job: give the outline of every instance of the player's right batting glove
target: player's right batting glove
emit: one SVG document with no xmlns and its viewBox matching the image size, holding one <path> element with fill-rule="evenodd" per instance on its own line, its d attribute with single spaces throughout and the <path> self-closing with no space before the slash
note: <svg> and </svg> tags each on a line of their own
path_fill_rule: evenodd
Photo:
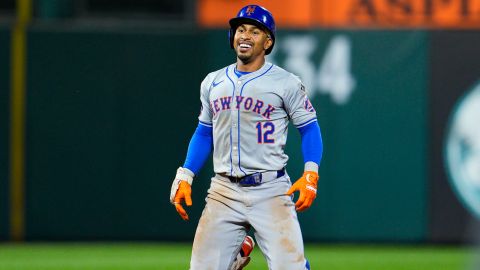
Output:
<svg viewBox="0 0 480 270">
<path fill-rule="evenodd" d="M 176 211 L 178 212 L 182 219 L 187 220 L 189 219 L 188 215 L 181 203 L 184 201 L 187 206 L 192 206 L 191 191 L 191 187 L 193 180 L 192 175 L 184 168 L 181 167 L 177 169 L 177 173 L 171 187 L 170 202 L 175 205 Z"/>
<path fill-rule="evenodd" d="M 311 171 L 305 171 L 302 177 L 295 182 L 291 187 L 286 194 L 290 196 L 296 191 L 300 191 L 300 195 L 295 205 L 297 212 L 301 212 L 307 209 L 311 206 L 313 202 L 316 197 L 317 187 L 318 177 L 319 179 L 318 173 Z"/>
</svg>

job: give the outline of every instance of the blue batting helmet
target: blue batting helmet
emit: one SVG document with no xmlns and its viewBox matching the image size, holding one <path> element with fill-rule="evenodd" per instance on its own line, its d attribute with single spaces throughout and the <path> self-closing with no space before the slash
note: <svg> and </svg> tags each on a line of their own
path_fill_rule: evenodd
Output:
<svg viewBox="0 0 480 270">
<path fill-rule="evenodd" d="M 229 20 L 230 27 L 229 36 L 230 44 L 231 48 L 234 48 L 233 43 L 235 32 L 238 26 L 245 23 L 252 24 L 259 26 L 264 29 L 268 31 L 272 40 L 272 46 L 265 51 L 267 56 L 272 50 L 274 46 L 275 40 L 275 33 L 276 29 L 274 19 L 272 15 L 268 10 L 261 6 L 257 5 L 249 5 L 242 8 L 238 13 L 236 17 Z"/>
</svg>

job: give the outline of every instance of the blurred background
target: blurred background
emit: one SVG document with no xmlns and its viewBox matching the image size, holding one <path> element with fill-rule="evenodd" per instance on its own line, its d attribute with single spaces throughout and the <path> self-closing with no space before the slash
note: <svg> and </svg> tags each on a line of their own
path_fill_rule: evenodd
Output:
<svg viewBox="0 0 480 270">
<path fill-rule="evenodd" d="M 189 140 L 198 122 L 200 83 L 206 75 L 236 61 L 228 42 L 228 21 L 243 6 L 253 3 L 262 5 L 272 12 L 277 22 L 277 37 L 275 47 L 268 60 L 300 76 L 305 83 L 318 115 L 324 142 L 324 152 L 318 196 L 313 208 L 299 215 L 306 243 L 404 244 L 423 245 L 473 245 L 480 239 L 480 0 L 347 0 L 343 1 L 311 0 L 259 1 L 219 0 L 0 0 L 0 240 L 4 242 L 71 241 L 192 241 L 212 173 L 211 159 L 192 185 L 194 205 L 189 209 L 191 222 L 183 222 L 169 203 L 170 186 L 177 168 L 183 164 Z M 300 176 L 303 166 L 298 131 L 291 126 L 286 150 L 290 157 L 287 169 L 292 178 Z"/>
</svg>

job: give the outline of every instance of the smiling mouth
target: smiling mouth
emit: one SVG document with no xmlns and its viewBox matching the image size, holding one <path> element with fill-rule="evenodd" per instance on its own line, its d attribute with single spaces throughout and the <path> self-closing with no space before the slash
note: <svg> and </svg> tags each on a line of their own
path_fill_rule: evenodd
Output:
<svg viewBox="0 0 480 270">
<path fill-rule="evenodd" d="M 244 52 L 252 48 L 253 46 L 251 44 L 245 43 L 240 43 L 239 46 L 238 45 L 240 51 Z"/>
</svg>

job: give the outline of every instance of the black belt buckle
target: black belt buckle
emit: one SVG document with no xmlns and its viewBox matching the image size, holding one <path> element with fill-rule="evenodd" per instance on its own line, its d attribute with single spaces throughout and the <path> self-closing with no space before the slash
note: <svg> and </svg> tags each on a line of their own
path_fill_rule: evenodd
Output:
<svg viewBox="0 0 480 270">
<path fill-rule="evenodd" d="M 227 177 L 231 180 L 230 181 L 237 183 L 242 186 L 257 186 L 261 184 L 262 182 L 262 173 L 253 173 L 255 174 L 248 175 L 244 177 L 239 178 L 235 177 Z"/>
<path fill-rule="evenodd" d="M 262 173 L 254 173 L 254 174 L 244 177 L 239 183 L 240 185 L 245 186 L 257 186 L 261 184 L 262 182 Z"/>
</svg>

